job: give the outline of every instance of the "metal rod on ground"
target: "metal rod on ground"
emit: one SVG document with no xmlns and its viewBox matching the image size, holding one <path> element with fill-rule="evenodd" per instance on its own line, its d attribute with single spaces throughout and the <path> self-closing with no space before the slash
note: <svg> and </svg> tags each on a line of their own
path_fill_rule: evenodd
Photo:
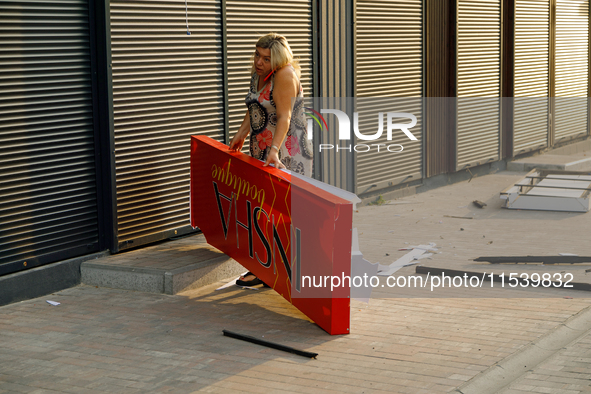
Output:
<svg viewBox="0 0 591 394">
<path fill-rule="evenodd" d="M 306 357 L 312 358 L 316 358 L 318 354 L 316 353 L 300 350 L 287 346 L 259 339 L 251 336 L 235 333 L 223 329 L 223 335 L 234 338 L 257 344 L 268 347 L 287 352 Z"/>
</svg>

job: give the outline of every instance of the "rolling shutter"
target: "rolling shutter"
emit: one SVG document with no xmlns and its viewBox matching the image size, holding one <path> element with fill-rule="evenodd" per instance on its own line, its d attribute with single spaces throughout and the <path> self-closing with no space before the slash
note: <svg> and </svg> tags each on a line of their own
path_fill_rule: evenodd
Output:
<svg viewBox="0 0 591 394">
<path fill-rule="evenodd" d="M 501 25 L 500 0 L 458 0 L 457 47 L 457 95 L 458 99 L 457 118 L 457 170 L 499 159 L 500 89 L 500 29 Z"/>
<path fill-rule="evenodd" d="M 248 92 L 251 76 L 250 70 L 252 62 L 251 57 L 255 50 L 255 44 L 260 37 L 270 32 L 274 32 L 285 36 L 291 48 L 295 58 L 299 60 L 302 71 L 301 81 L 305 97 L 313 97 L 314 93 L 312 89 L 312 0 L 303 0 L 284 2 L 278 2 L 234 0 L 226 0 L 227 26 L 228 82 L 229 134 L 231 138 L 237 131 L 246 113 L 245 98 Z M 243 151 L 247 151 L 249 138 L 246 138 Z"/>
<path fill-rule="evenodd" d="M 548 121 L 549 69 L 550 9 L 549 0 L 517 0 L 515 4 L 515 32 L 514 111 L 513 115 L 514 123 L 514 156 L 530 150 L 539 149 L 547 146 L 548 138 Z"/>
<path fill-rule="evenodd" d="M 394 133 L 391 141 L 386 140 L 386 125 L 382 136 L 378 140 L 367 142 L 374 144 L 401 144 L 404 148 L 402 152 L 396 153 L 373 150 L 356 153 L 356 193 L 361 194 L 400 183 L 420 179 L 422 175 L 422 100 L 418 99 L 423 96 L 423 2 L 419 0 L 395 1 L 377 1 L 357 0 L 356 5 L 356 61 L 355 65 L 357 105 L 356 110 L 359 114 L 359 128 L 362 133 L 370 135 L 376 132 L 378 125 L 378 112 L 409 112 L 417 117 L 417 125 L 410 130 L 419 141 L 411 141 L 400 131 Z M 400 123 L 408 123 L 407 119 Z M 359 144 L 366 142 L 357 140 Z"/>
<path fill-rule="evenodd" d="M 582 136 L 587 134 L 589 59 L 589 0 L 556 0 L 556 49 L 555 60 L 556 64 L 555 81 L 555 130 L 554 134 L 555 142 L 566 139 Z"/>
<path fill-rule="evenodd" d="M 0 275 L 80 255 L 98 251 L 98 236 L 93 122 L 89 42 L 88 2 L 71 0 L 57 2 L 35 1 L 4 1 L 0 13 L 0 66 L 0 234 Z"/>
<path fill-rule="evenodd" d="M 120 249 L 166 238 L 191 231 L 189 215 L 189 157 L 190 135 L 205 135 L 223 141 L 224 129 L 221 5 L 219 0 L 188 1 L 188 8 L 190 35 L 186 33 L 185 4 L 179 1 L 145 0 L 132 2 L 122 1 L 110 1 L 114 128 L 116 172 L 117 231 Z"/>
</svg>

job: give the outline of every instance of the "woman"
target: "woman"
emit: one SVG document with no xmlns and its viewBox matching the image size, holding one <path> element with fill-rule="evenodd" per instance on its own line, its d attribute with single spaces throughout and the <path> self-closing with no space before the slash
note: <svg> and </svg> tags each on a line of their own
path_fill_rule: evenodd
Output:
<svg viewBox="0 0 591 394">
<path fill-rule="evenodd" d="M 251 71 L 252 75 L 249 92 L 246 97 L 247 112 L 242 123 L 230 144 L 230 149 L 236 151 L 241 149 L 247 136 L 250 138 L 250 155 L 264 161 L 264 166 L 272 165 L 280 169 L 285 168 L 291 171 L 308 176 L 312 176 L 312 166 L 313 150 L 311 141 L 307 139 L 303 102 L 303 89 L 299 79 L 301 75 L 301 69 L 293 54 L 285 37 L 275 33 L 270 33 L 257 40 Z M 250 272 L 236 281 L 237 285 L 250 286 L 263 283 Z"/>
</svg>

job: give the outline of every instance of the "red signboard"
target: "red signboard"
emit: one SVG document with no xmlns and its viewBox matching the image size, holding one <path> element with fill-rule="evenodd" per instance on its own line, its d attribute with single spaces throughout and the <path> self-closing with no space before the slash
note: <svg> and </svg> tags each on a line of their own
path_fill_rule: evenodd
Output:
<svg viewBox="0 0 591 394">
<path fill-rule="evenodd" d="M 271 167 L 264 167 L 262 162 L 240 152 L 230 152 L 227 146 L 205 136 L 191 136 L 191 223 L 193 227 L 199 227 L 209 243 L 237 261 L 271 287 L 331 335 L 349 333 L 350 311 L 350 287 L 331 288 L 330 277 L 346 277 L 351 275 L 352 203 L 311 184 L 305 179 Z"/>
</svg>

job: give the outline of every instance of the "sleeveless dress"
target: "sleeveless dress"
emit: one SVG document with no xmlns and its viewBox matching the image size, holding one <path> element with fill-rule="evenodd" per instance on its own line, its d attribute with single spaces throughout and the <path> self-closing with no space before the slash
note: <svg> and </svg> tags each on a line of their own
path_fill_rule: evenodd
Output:
<svg viewBox="0 0 591 394">
<path fill-rule="evenodd" d="M 259 77 L 255 72 L 251 79 L 250 88 L 245 101 L 249 111 L 251 129 L 250 130 L 250 156 L 265 161 L 270 151 L 277 124 L 277 116 L 275 103 L 273 99 L 274 76 L 258 91 L 258 85 Z M 304 112 L 303 88 L 298 80 L 299 91 L 292 109 L 292 115 L 287 134 L 278 153 L 278 157 L 288 170 L 307 176 L 312 177 L 313 151 L 312 141 L 307 139 L 306 119 Z"/>
</svg>

